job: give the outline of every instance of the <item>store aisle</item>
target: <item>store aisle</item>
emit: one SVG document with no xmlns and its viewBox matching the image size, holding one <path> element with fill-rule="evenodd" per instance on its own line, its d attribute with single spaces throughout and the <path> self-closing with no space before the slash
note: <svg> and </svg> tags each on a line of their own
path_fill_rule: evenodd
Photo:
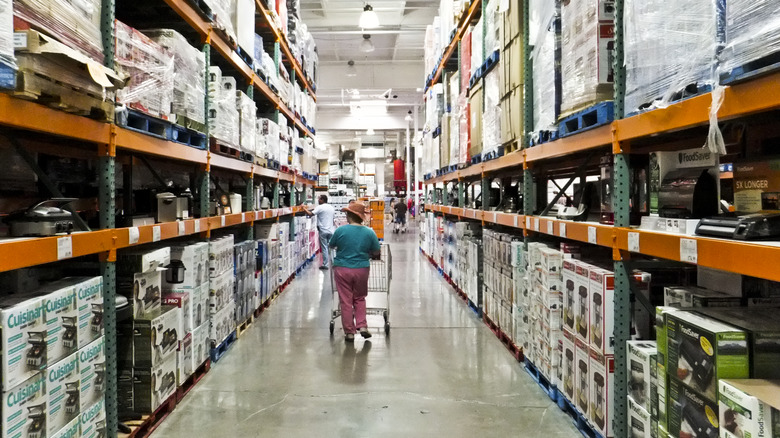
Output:
<svg viewBox="0 0 780 438">
<path fill-rule="evenodd" d="M 570 420 L 544 394 L 498 340 L 450 290 L 420 253 L 415 234 L 398 235 L 388 234 L 395 268 L 391 292 L 391 337 L 384 336 L 381 318 L 368 320 L 374 335 L 368 342 L 358 337 L 354 345 L 345 344 L 339 323 L 332 339 L 327 331 L 332 297 L 327 273 L 313 266 L 304 271 L 185 399 L 155 433 L 154 438 L 205 436 L 226 437 L 476 437 L 579 437 Z"/>
</svg>

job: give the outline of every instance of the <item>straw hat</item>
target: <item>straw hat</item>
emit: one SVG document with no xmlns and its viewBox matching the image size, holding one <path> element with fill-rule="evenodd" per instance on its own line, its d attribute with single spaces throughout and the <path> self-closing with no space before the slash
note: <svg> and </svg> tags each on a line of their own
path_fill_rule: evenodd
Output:
<svg viewBox="0 0 780 438">
<path fill-rule="evenodd" d="M 356 201 L 348 206 L 341 209 L 342 212 L 351 213 L 359 217 L 361 221 L 365 221 L 365 206 L 362 202 Z"/>
</svg>

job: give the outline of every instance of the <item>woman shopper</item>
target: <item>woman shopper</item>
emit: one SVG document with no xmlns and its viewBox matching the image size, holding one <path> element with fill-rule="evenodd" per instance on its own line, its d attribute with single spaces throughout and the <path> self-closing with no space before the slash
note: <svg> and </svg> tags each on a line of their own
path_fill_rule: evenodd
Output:
<svg viewBox="0 0 780 438">
<path fill-rule="evenodd" d="M 363 226 L 365 207 L 362 202 L 355 202 L 341 210 L 347 214 L 348 225 L 337 228 L 330 241 L 330 246 L 336 249 L 336 254 L 333 261 L 334 277 L 340 301 L 342 326 L 345 333 L 345 342 L 353 342 L 357 331 L 365 338 L 370 338 L 372 334 L 368 331 L 366 316 L 366 297 L 368 293 L 368 286 L 370 263 L 370 259 L 380 257 L 380 246 L 377 236 L 371 228 Z"/>
</svg>

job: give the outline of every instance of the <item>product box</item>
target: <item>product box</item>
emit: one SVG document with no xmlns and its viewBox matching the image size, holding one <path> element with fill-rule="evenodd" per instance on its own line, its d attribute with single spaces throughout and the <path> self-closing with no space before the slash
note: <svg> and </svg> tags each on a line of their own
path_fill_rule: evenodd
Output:
<svg viewBox="0 0 780 438">
<path fill-rule="evenodd" d="M 118 252 L 117 257 L 117 276 L 133 276 L 133 274 L 155 271 L 159 269 L 164 269 L 171 264 L 171 250 L 168 246 L 152 250 L 144 249 L 129 249 Z"/>
<path fill-rule="evenodd" d="M 563 261 L 562 274 L 563 308 L 563 323 L 565 328 L 574 333 L 575 329 L 575 321 L 576 305 L 578 298 L 577 292 L 575 287 L 576 275 L 576 261 L 568 259 Z"/>
<path fill-rule="evenodd" d="M 670 377 L 665 372 L 665 368 L 659 361 L 657 364 L 657 380 L 656 378 L 657 386 L 657 418 L 659 429 L 659 437 L 664 436 L 661 432 L 661 430 L 668 431 L 668 413 L 667 409 L 668 403 L 668 390 Z M 650 415 L 653 415 L 652 410 Z"/>
<path fill-rule="evenodd" d="M 670 378 L 668 392 L 668 433 L 674 437 L 719 437 L 718 404 L 707 397 L 683 384 L 676 379 Z"/>
<path fill-rule="evenodd" d="M 739 307 L 742 303 L 741 297 L 732 296 L 724 293 L 696 287 L 664 287 L 664 306 L 683 308 L 722 307 Z"/>
<path fill-rule="evenodd" d="M 180 343 L 180 348 L 177 354 L 177 362 L 178 366 L 177 379 L 177 387 L 182 385 L 194 372 L 193 343 L 193 333 L 188 333 L 182 340 Z"/>
<path fill-rule="evenodd" d="M 566 329 L 564 329 L 562 333 L 562 379 L 562 385 L 561 387 L 566 398 L 571 401 L 575 401 L 576 371 L 576 356 L 575 335 Z"/>
<path fill-rule="evenodd" d="M 575 280 L 574 284 L 575 290 L 575 332 L 578 338 L 587 344 L 590 344 L 589 328 L 590 322 L 590 303 L 591 301 L 589 292 L 590 286 L 590 270 L 596 268 L 586 263 L 578 261 L 575 266 Z"/>
<path fill-rule="evenodd" d="M 170 249 L 170 256 L 171 262 L 165 275 L 162 288 L 166 291 L 178 291 L 197 288 L 208 280 L 208 242 L 199 242 L 185 245 L 173 246 Z"/>
<path fill-rule="evenodd" d="M 179 307 L 163 306 L 160 311 L 143 318 L 133 320 L 134 327 L 133 331 L 134 367 L 155 367 L 164 361 L 169 360 L 170 357 L 174 357 L 179 347 L 180 336 L 184 336 L 181 324 L 181 315 Z"/>
<path fill-rule="evenodd" d="M 48 364 L 52 364 L 73 353 L 78 349 L 78 309 L 74 282 L 70 279 L 63 279 L 45 285 L 36 291 L 35 295 L 42 297 L 45 310 L 47 340 L 46 355 Z"/>
<path fill-rule="evenodd" d="M 46 367 L 47 356 L 46 351 L 46 328 L 45 309 L 43 299 L 39 297 L 35 297 L 11 295 L 0 298 L 0 334 L 2 338 L 2 367 L 2 385 L 3 389 L 13 388 L 36 375 Z"/>
<path fill-rule="evenodd" d="M 131 412 L 135 412 L 134 403 L 134 369 L 130 366 L 119 366 L 118 370 L 117 385 L 117 403 L 119 413 Z"/>
<path fill-rule="evenodd" d="M 82 348 L 99 338 L 103 335 L 103 278 L 97 275 L 96 277 L 86 278 L 76 285 L 76 293 L 78 309 L 78 349 Z"/>
<path fill-rule="evenodd" d="M 214 347 L 219 344 L 235 329 L 234 308 L 235 310 L 234 302 L 231 301 L 227 306 L 219 312 L 211 316 L 211 325 L 209 336 Z"/>
<path fill-rule="evenodd" d="M 105 392 L 105 338 L 102 337 L 78 351 L 79 356 L 80 390 L 80 403 L 82 413 L 99 401 L 103 399 Z"/>
<path fill-rule="evenodd" d="M 52 365 L 46 371 L 46 390 L 48 394 L 48 413 L 46 419 L 46 428 L 49 437 L 68 425 L 73 419 L 78 419 L 80 410 L 80 386 L 79 357 L 77 352 Z"/>
<path fill-rule="evenodd" d="M 584 415 L 589 418 L 590 394 L 590 386 L 592 383 L 590 373 L 590 351 L 586 343 L 577 337 L 575 340 L 575 347 L 576 351 L 575 356 L 575 369 L 576 377 L 575 381 L 576 391 L 574 403 L 578 410 Z"/>
<path fill-rule="evenodd" d="M 177 364 L 176 355 L 170 357 L 155 368 L 134 368 L 134 404 L 136 412 L 143 413 L 150 413 L 157 409 L 160 405 L 171 397 L 175 393 L 177 386 Z"/>
<path fill-rule="evenodd" d="M 614 355 L 604 355 L 597 351 L 590 349 L 589 378 L 589 400 L 590 404 L 589 417 L 595 427 L 603 436 L 608 437 L 613 436 L 612 429 L 612 421 L 614 414 L 614 386 L 613 382 L 614 374 Z"/>
<path fill-rule="evenodd" d="M 656 308 L 655 328 L 658 354 L 657 357 L 657 362 L 662 370 L 661 374 L 665 374 L 667 366 L 667 343 L 668 336 L 666 316 L 670 313 L 679 311 L 679 309 L 670 307 L 658 306 Z"/>
<path fill-rule="evenodd" d="M 636 403 L 633 399 L 629 397 L 628 402 L 628 424 L 629 432 L 628 436 L 632 438 L 653 438 L 657 437 L 657 430 L 653 430 L 652 420 L 649 413 L 640 405 Z"/>
<path fill-rule="evenodd" d="M 651 373 L 655 374 L 656 364 L 657 347 L 655 341 L 627 341 L 627 345 L 628 359 L 627 363 L 628 381 L 628 391 L 629 397 L 643 409 L 649 412 L 651 411 L 651 393 L 656 392 L 657 394 L 657 390 L 652 384 L 652 380 Z"/>
<path fill-rule="evenodd" d="M 744 213 L 769 212 L 780 212 L 780 160 L 765 160 L 735 163 L 733 175 L 735 208 L 737 212 Z"/>
<path fill-rule="evenodd" d="M 106 418 L 105 403 L 102 399 L 87 408 L 82 410 L 80 417 L 81 438 L 101 438 L 106 436 Z"/>
<path fill-rule="evenodd" d="M 132 283 L 118 283 L 118 292 L 127 297 L 130 303 L 133 307 L 133 318 L 140 318 L 147 314 L 159 311 L 161 304 L 161 289 L 162 271 L 153 270 L 148 272 L 134 274 Z"/>
<path fill-rule="evenodd" d="M 194 327 L 194 308 L 193 310 L 194 293 L 186 292 L 170 292 L 166 293 L 163 293 L 162 302 L 163 306 L 175 307 L 179 309 L 181 318 L 182 328 L 182 336 L 186 333 L 190 333 Z"/>
<path fill-rule="evenodd" d="M 780 437 L 780 381 L 752 379 L 740 380 L 720 380 L 719 385 L 719 415 L 720 437 L 727 438 L 773 437 Z"/>
<path fill-rule="evenodd" d="M 17 436 L 32 437 L 39 437 L 46 436 L 46 421 L 48 396 L 45 387 L 45 373 L 37 373 L 20 384 L 2 392 L 4 403 L 2 410 L 2 438 L 9 438 Z"/>
<path fill-rule="evenodd" d="M 680 311 L 666 314 L 667 334 L 667 372 L 672 380 L 679 380 L 712 401 L 717 401 L 717 381 L 726 378 L 749 378 L 749 354 L 747 333 L 740 329 L 704 316 L 685 311 Z"/>
<path fill-rule="evenodd" d="M 233 272 L 225 272 L 224 274 L 212 279 L 209 283 L 209 299 L 210 313 L 212 314 L 217 313 L 226 307 L 233 298 L 233 292 L 235 279 Z"/>
<path fill-rule="evenodd" d="M 80 419 L 80 415 L 76 415 L 76 417 L 64 427 L 59 430 L 53 434 L 47 435 L 51 438 L 74 438 L 81 437 Z"/>
<path fill-rule="evenodd" d="M 201 365 L 209 358 L 211 346 L 210 333 L 210 323 L 206 322 L 194 330 L 192 334 L 193 342 L 193 370 L 197 369 Z"/>
</svg>

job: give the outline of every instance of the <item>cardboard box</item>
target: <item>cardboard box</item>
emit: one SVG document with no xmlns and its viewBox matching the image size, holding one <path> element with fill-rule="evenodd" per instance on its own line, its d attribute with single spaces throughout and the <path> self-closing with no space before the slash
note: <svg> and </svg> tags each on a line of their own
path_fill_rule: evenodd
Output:
<svg viewBox="0 0 780 438">
<path fill-rule="evenodd" d="M 132 277 L 134 274 L 153 271 L 167 267 L 171 262 L 171 251 L 169 247 L 162 247 L 154 250 L 142 249 L 127 249 L 119 252 L 117 256 L 117 276 Z"/>
<path fill-rule="evenodd" d="M 105 338 L 102 337 L 79 350 L 80 394 L 80 406 L 83 413 L 96 403 L 104 398 L 106 382 L 105 369 Z"/>
<path fill-rule="evenodd" d="M 614 371 L 614 355 L 604 355 L 597 351 L 590 349 L 589 378 L 589 403 L 590 401 L 589 417 L 595 427 L 603 436 L 608 437 L 613 436 L 612 429 L 612 421 L 614 414 L 614 385 L 613 381 Z"/>
<path fill-rule="evenodd" d="M 718 403 L 670 377 L 668 392 L 668 431 L 671 436 L 676 437 L 690 436 L 695 437 L 717 437 L 719 432 L 718 427 Z"/>
<path fill-rule="evenodd" d="M 209 336 L 212 343 L 212 347 L 214 347 L 221 343 L 235 328 L 234 309 L 234 302 L 230 301 L 220 312 L 211 315 L 211 320 Z"/>
<path fill-rule="evenodd" d="M 190 244 L 170 247 L 170 253 L 171 265 L 177 265 L 179 260 L 185 268 L 183 278 L 175 279 L 170 275 L 166 275 L 163 284 L 164 291 L 178 291 L 190 289 L 194 289 L 205 283 L 208 278 L 208 242 L 199 242 Z M 176 280 L 176 282 L 168 281 L 170 280 Z"/>
<path fill-rule="evenodd" d="M 590 271 L 589 297 L 590 303 L 590 326 L 589 330 L 591 347 L 605 354 L 614 354 L 614 274 L 611 270 L 592 267 Z M 637 291 L 647 296 L 649 295 L 649 285 L 645 274 L 636 273 L 633 278 L 637 285 Z"/>
<path fill-rule="evenodd" d="M 48 395 L 48 412 L 46 420 L 47 434 L 51 436 L 65 427 L 74 420 L 78 420 L 80 411 L 80 384 L 79 357 L 77 351 L 46 369 L 46 375 L 47 379 L 46 388 Z"/>
<path fill-rule="evenodd" d="M 64 427 L 59 430 L 55 433 L 48 436 L 51 438 L 76 438 L 81 436 L 80 419 L 80 415 L 77 415 L 73 420 Z"/>
<path fill-rule="evenodd" d="M 683 308 L 722 307 L 739 307 L 742 303 L 742 298 L 715 291 L 691 286 L 689 287 L 664 287 L 664 306 Z"/>
<path fill-rule="evenodd" d="M 568 330 L 564 329 L 562 333 L 562 346 L 563 350 L 562 357 L 562 385 L 561 387 L 566 398 L 571 401 L 575 401 L 576 371 L 576 354 L 575 335 Z"/>
<path fill-rule="evenodd" d="M 501 55 L 500 64 L 497 68 L 501 67 L 501 82 L 500 97 L 504 97 L 514 90 L 521 89 L 524 83 L 523 64 L 524 64 L 523 51 L 523 38 L 515 38 L 502 50 Z"/>
<path fill-rule="evenodd" d="M 523 116 L 523 100 L 522 102 L 523 91 L 522 87 L 517 87 L 506 94 L 501 100 L 499 104 L 500 109 L 501 141 L 503 145 L 522 138 L 523 128 L 522 124 Z"/>
<path fill-rule="evenodd" d="M 102 336 L 104 327 L 103 318 L 103 278 L 99 276 L 96 277 L 86 278 L 76 286 L 76 290 L 78 310 L 78 349 L 82 348 Z"/>
<path fill-rule="evenodd" d="M 575 280 L 574 284 L 575 290 L 575 332 L 578 338 L 582 340 L 586 345 L 590 343 L 589 327 L 590 323 L 590 306 L 591 300 L 589 292 L 590 288 L 590 270 L 596 267 L 583 262 L 577 261 L 575 267 Z"/>
<path fill-rule="evenodd" d="M 210 314 L 214 314 L 219 312 L 227 306 L 233 299 L 234 285 L 235 279 L 232 272 L 226 272 L 217 277 L 212 279 L 209 283 L 209 302 Z"/>
<path fill-rule="evenodd" d="M 134 368 L 134 403 L 136 412 L 143 413 L 152 413 L 165 401 L 175 394 L 177 386 L 177 360 L 175 354 L 154 368 Z"/>
<path fill-rule="evenodd" d="M 470 138 L 469 157 L 475 157 L 482 153 L 483 144 L 482 139 L 483 137 L 482 130 L 484 102 L 483 95 L 483 81 L 479 80 L 471 89 L 469 98 L 470 118 Z"/>
<path fill-rule="evenodd" d="M 210 333 L 210 323 L 206 322 L 194 330 L 192 334 L 193 340 L 193 369 L 197 369 L 201 365 L 209 358 L 211 346 Z"/>
<path fill-rule="evenodd" d="M 576 336 L 575 343 L 576 352 L 575 357 L 576 362 L 575 367 L 576 378 L 575 381 L 576 391 L 574 403 L 578 410 L 585 416 L 589 418 L 590 396 L 590 387 L 592 384 L 590 372 L 590 351 L 586 343 Z"/>
<path fill-rule="evenodd" d="M 130 366 L 119 366 L 118 371 L 118 381 L 117 400 L 118 410 L 120 413 L 131 412 L 135 412 L 134 401 L 134 369 Z"/>
<path fill-rule="evenodd" d="M 179 309 L 182 323 L 182 336 L 187 333 L 191 333 L 192 329 L 194 326 L 193 294 L 186 292 L 171 292 L 167 293 L 163 293 L 162 304 L 166 306 L 174 307 Z"/>
<path fill-rule="evenodd" d="M 47 341 L 46 353 L 48 364 L 53 364 L 63 358 L 77 351 L 78 347 L 78 322 L 79 312 L 74 282 L 70 279 L 64 279 L 45 285 L 34 293 L 42 297 L 45 310 Z"/>
<path fill-rule="evenodd" d="M 576 261 L 569 259 L 563 261 L 562 276 L 563 304 L 563 327 L 573 333 L 575 330 L 575 320 L 577 297 L 575 285 L 576 271 Z"/>
<path fill-rule="evenodd" d="M 180 348 L 177 354 L 178 373 L 177 374 L 177 387 L 182 385 L 194 372 L 193 343 L 193 333 L 188 333 L 182 340 L 180 343 Z"/>
<path fill-rule="evenodd" d="M 720 436 L 724 438 L 769 437 L 780 437 L 780 381 L 770 380 L 748 379 L 750 380 L 720 380 L 719 385 L 719 416 Z"/>
<path fill-rule="evenodd" d="M 656 306 L 656 313 L 655 325 L 657 348 L 658 352 L 657 357 L 657 361 L 660 367 L 663 371 L 658 375 L 665 374 L 667 368 L 668 348 L 667 350 L 668 340 L 668 334 L 666 316 L 670 313 L 679 311 L 679 309 L 670 307 Z"/>
<path fill-rule="evenodd" d="M 627 360 L 628 383 L 628 393 L 630 398 L 643 409 L 649 412 L 651 411 L 651 395 L 653 392 L 657 393 L 657 389 L 653 386 L 651 374 L 655 374 L 657 351 L 657 347 L 655 341 L 627 341 L 628 361 Z"/>
<path fill-rule="evenodd" d="M 748 337 L 745 331 L 704 316 L 685 311 L 671 312 L 666 315 L 668 343 L 667 372 L 672 380 L 678 380 L 698 392 L 711 401 L 717 401 L 717 381 L 726 378 L 749 378 L 749 358 Z"/>
<path fill-rule="evenodd" d="M 45 377 L 43 373 L 36 373 L 30 378 L 16 386 L 4 391 L 2 395 L 5 402 L 2 411 L 2 438 L 9 438 L 17 436 L 36 437 L 46 436 L 46 422 L 48 395 L 45 389 Z M 19 434 L 20 429 L 24 435 Z"/>
<path fill-rule="evenodd" d="M 657 364 L 657 380 L 656 378 L 657 386 L 657 418 L 659 429 L 659 436 L 662 436 L 661 430 L 668 431 L 668 412 L 667 408 L 668 404 L 669 375 L 665 373 L 665 367 L 659 361 Z"/>
<path fill-rule="evenodd" d="M 134 359 L 133 363 L 135 367 L 155 367 L 174 356 L 179 347 L 179 341 L 183 333 L 181 321 L 181 312 L 179 308 L 170 306 L 163 306 L 160 312 L 133 320 L 133 337 Z"/>
<path fill-rule="evenodd" d="M 83 410 L 80 417 L 81 438 L 100 438 L 106 436 L 106 416 L 105 403 L 101 398 L 101 400 Z"/>
<path fill-rule="evenodd" d="M 741 213 L 770 212 L 780 212 L 780 160 L 772 160 L 752 161 L 735 163 L 733 175 L 735 210 Z"/>
<path fill-rule="evenodd" d="M 12 295 L 0 298 L 0 336 L 2 336 L 2 371 L 2 388 L 7 389 L 15 387 L 30 379 L 45 369 L 47 357 L 46 350 L 46 324 L 44 303 L 41 297 L 30 297 Z"/>
<path fill-rule="evenodd" d="M 629 431 L 628 436 L 632 438 L 652 438 L 657 436 L 657 431 L 652 433 L 653 428 L 650 414 L 640 405 L 636 403 L 633 399 L 629 397 L 628 402 L 628 425 Z"/>
<path fill-rule="evenodd" d="M 148 272 L 138 273 L 134 274 L 132 282 L 118 282 L 118 292 L 127 297 L 133 309 L 133 318 L 143 318 L 145 315 L 159 311 L 161 304 L 161 291 L 162 271 L 153 270 Z"/>
<path fill-rule="evenodd" d="M 522 4 L 517 2 L 507 2 L 508 8 L 503 12 L 502 37 L 502 47 L 506 47 L 511 42 L 516 39 L 520 39 L 523 26 L 523 17 Z M 522 66 L 517 68 L 522 71 Z"/>
</svg>

